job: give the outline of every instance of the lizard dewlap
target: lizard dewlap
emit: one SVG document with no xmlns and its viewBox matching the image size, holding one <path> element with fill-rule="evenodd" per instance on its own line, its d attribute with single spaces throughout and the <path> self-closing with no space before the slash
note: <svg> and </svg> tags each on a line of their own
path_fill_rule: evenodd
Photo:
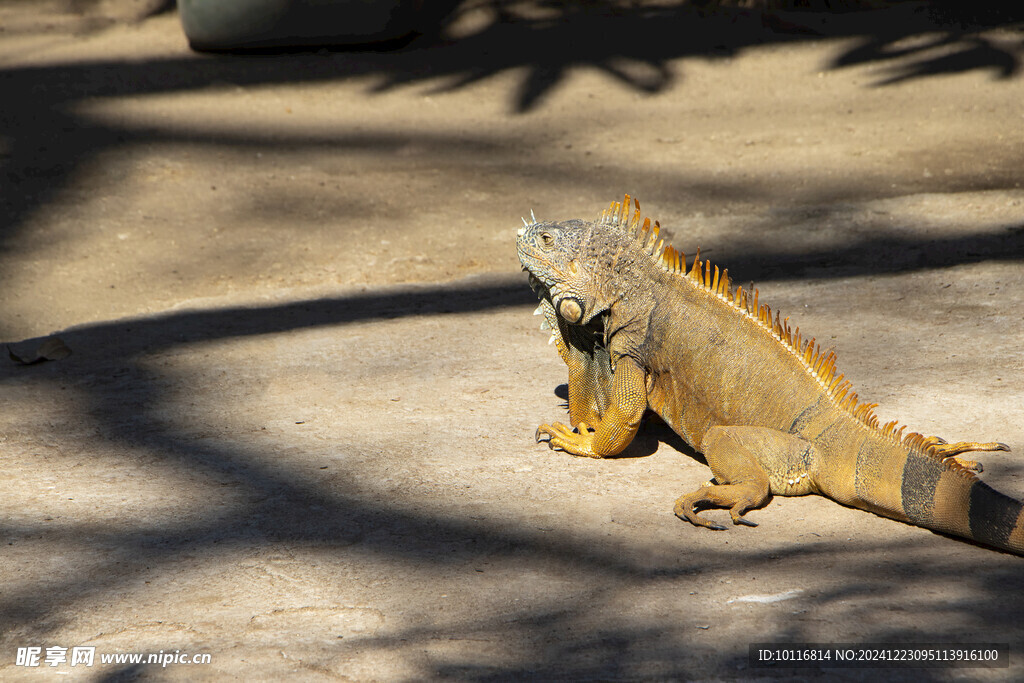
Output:
<svg viewBox="0 0 1024 683">
<path fill-rule="evenodd" d="M 950 442 L 905 431 L 894 422 L 880 425 L 871 404 L 861 402 L 835 366 L 835 353 L 824 351 L 759 300 L 758 292 L 732 287 L 728 272 L 696 257 L 688 269 L 684 255 L 659 240 L 659 224 L 641 218 L 639 203 L 627 196 L 592 221 L 574 220 L 559 222 L 525 221 L 517 236 L 518 256 L 541 303 L 537 310 L 568 369 L 569 424 L 541 424 L 536 439 L 547 438 L 549 446 L 580 456 L 607 457 L 621 453 L 634 438 L 645 410 L 653 410 L 692 447 L 704 454 L 715 478 L 712 483 L 677 499 L 675 514 L 696 525 L 722 529 L 697 513 L 706 507 L 728 508 L 734 524 L 755 525 L 742 515 L 766 504 L 772 495 L 822 494 L 840 503 L 1019 554 L 1024 554 L 1022 503 L 990 488 L 974 475 L 979 466 L 955 457 L 964 452 L 1010 450 L 1002 443 Z"/>
</svg>

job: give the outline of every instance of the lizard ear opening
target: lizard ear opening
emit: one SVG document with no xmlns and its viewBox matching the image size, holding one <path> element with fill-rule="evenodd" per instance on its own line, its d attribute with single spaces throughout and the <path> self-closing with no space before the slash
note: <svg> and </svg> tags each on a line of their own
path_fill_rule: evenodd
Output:
<svg viewBox="0 0 1024 683">
<path fill-rule="evenodd" d="M 583 319 L 584 309 L 582 302 L 575 298 L 564 298 L 559 301 L 557 305 L 557 309 L 561 317 L 570 323 L 578 323 Z"/>
</svg>

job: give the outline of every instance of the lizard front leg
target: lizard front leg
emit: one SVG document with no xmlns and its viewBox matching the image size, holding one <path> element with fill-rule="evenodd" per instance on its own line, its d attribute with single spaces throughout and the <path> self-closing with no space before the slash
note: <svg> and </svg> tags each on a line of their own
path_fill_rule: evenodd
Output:
<svg viewBox="0 0 1024 683">
<path fill-rule="evenodd" d="M 559 354 L 568 367 L 568 404 L 570 424 L 575 427 L 581 422 L 592 424 L 599 422 L 609 404 L 612 390 L 612 373 L 609 351 L 599 343 L 599 335 L 596 330 L 569 324 L 556 315 L 550 303 L 545 300 L 541 306 L 548 326 L 554 328 L 553 339 L 557 346 Z"/>
<path fill-rule="evenodd" d="M 549 299 L 543 299 L 534 314 L 544 315 L 545 320 L 540 329 L 552 330 L 550 342 L 555 344 L 561 358 L 568 368 L 568 406 L 571 425 L 576 426 L 581 422 L 593 425 L 600 420 L 608 404 L 611 391 L 611 373 L 610 357 L 607 349 L 600 345 L 598 330 L 571 325 L 557 315 Z"/>
<path fill-rule="evenodd" d="M 634 438 L 647 405 L 645 371 L 630 358 L 624 356 L 618 362 L 612 376 L 612 385 L 609 405 L 597 423 L 591 424 L 581 420 L 576 426 L 576 431 L 562 423 L 544 424 L 537 429 L 536 437 L 539 442 L 546 434 L 549 447 L 561 449 L 574 455 L 601 458 L 616 455 L 624 450 Z M 570 385 L 570 397 L 574 394 Z"/>
<path fill-rule="evenodd" d="M 568 405 L 570 424 L 577 427 L 581 422 L 591 425 L 599 423 L 611 402 L 612 388 L 612 374 L 608 352 L 603 349 L 597 349 L 589 354 L 578 351 L 568 354 L 566 361 L 568 368 Z"/>
</svg>

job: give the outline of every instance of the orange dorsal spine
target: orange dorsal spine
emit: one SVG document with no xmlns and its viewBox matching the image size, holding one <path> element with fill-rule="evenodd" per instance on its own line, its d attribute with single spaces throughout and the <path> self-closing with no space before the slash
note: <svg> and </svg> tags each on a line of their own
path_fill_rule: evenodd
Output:
<svg viewBox="0 0 1024 683">
<path fill-rule="evenodd" d="M 803 340 L 798 327 L 794 330 L 789 327 L 789 318 L 781 319 L 778 312 L 773 313 L 769 305 L 760 303 L 758 291 L 751 282 L 746 290 L 741 286 L 733 291 L 727 268 L 721 271 L 709 261 L 701 261 L 699 247 L 688 272 L 685 254 L 659 240 L 660 223 L 642 216 L 638 199 L 626 194 L 622 202 L 613 202 L 600 214 L 599 223 L 621 229 L 634 237 L 643 251 L 647 252 L 658 265 L 687 283 L 725 300 L 727 304 L 767 330 L 777 342 L 787 347 L 816 379 L 837 405 L 870 428 L 893 440 L 925 453 L 939 457 L 933 441 L 916 432 L 903 436 L 906 426 L 897 427 L 898 422 L 894 421 L 881 426 L 874 410 L 879 404 L 858 402 L 858 394 L 852 391 L 852 384 L 836 371 L 836 356 L 833 350 L 823 351 L 814 338 Z M 964 476 L 971 476 L 969 471 L 954 463 L 950 466 L 963 470 Z"/>
</svg>

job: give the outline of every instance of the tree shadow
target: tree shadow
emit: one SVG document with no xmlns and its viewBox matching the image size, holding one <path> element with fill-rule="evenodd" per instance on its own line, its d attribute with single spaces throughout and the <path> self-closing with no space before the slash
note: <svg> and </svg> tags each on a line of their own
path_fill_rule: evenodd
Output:
<svg viewBox="0 0 1024 683">
<path fill-rule="evenodd" d="M 930 3 L 909 2 L 894 7 L 888 21 L 876 27 L 872 34 L 863 36 L 860 42 L 833 59 L 832 67 L 837 68 L 874 63 L 884 64 L 892 75 L 876 82 L 875 86 L 886 86 L 931 76 L 957 74 L 975 70 L 990 71 L 997 79 L 1008 79 L 1018 74 L 1020 69 L 1020 22 L 1024 16 L 1017 8 L 1007 8 L 999 3 L 980 3 L 969 6 L 953 2 Z M 998 27 L 1008 27 L 1014 32 L 999 40 L 980 33 Z M 908 25 L 917 25 L 918 31 L 905 31 Z"/>
<path fill-rule="evenodd" d="M 446 627 L 401 629 L 382 637 L 373 636 L 346 640 L 341 651 L 370 648 L 397 658 L 440 639 L 460 640 L 470 638 L 520 640 L 519 630 L 527 631 L 533 647 L 516 663 L 507 665 L 439 656 L 432 662 L 431 678 L 477 681 L 535 680 L 688 680 L 722 674 L 740 677 L 820 677 L 843 672 L 843 680 L 875 680 L 879 673 L 875 667 L 840 668 L 817 662 L 804 667 L 758 666 L 748 658 L 755 643 L 799 645 L 808 643 L 894 646 L 931 643 L 964 644 L 966 631 L 976 634 L 974 626 L 963 627 L 962 616 L 972 614 L 994 634 L 989 643 L 1006 643 L 1010 637 L 997 626 L 1011 623 L 1017 599 L 1008 606 L 997 599 L 977 601 L 913 600 L 906 607 L 914 610 L 920 625 L 913 628 L 876 623 L 855 637 L 837 641 L 823 635 L 822 623 L 862 623 L 864 603 L 906 599 L 899 581 L 902 576 L 927 585 L 941 584 L 966 566 L 939 566 L 915 557 L 878 565 L 877 554 L 895 552 L 895 546 L 881 542 L 856 552 L 838 543 L 821 543 L 783 549 L 784 561 L 768 554 L 744 554 L 742 561 L 749 574 L 784 573 L 813 561 L 834 561 L 840 581 L 836 587 L 797 596 L 780 612 L 756 617 L 756 624 L 741 630 L 754 639 L 740 643 L 730 637 L 734 630 L 717 619 L 749 619 L 743 611 L 693 605 L 694 613 L 680 612 L 669 617 L 660 612 L 636 624 L 608 607 L 620 595 L 614 586 L 599 585 L 571 604 L 537 609 L 517 616 L 510 625 L 508 619 L 480 620 Z M 886 681 L 949 680 L 949 668 L 884 667 Z M 647 576 L 633 587 L 638 594 L 674 586 L 683 591 L 696 576 L 692 574 Z M 1020 572 L 996 570 L 968 580 L 975 589 L 1005 579 L 1008 587 L 1020 585 L 1024 577 Z M 729 552 L 707 554 L 699 572 L 713 574 L 730 571 Z M 727 635 L 709 639 L 694 635 L 696 629 L 719 631 Z"/>
<path fill-rule="evenodd" d="M 752 249 L 740 244 L 724 245 L 715 251 L 713 263 L 728 267 L 732 277 L 741 282 L 751 279 L 756 283 L 789 278 L 810 277 L 827 279 L 914 272 L 987 262 L 1024 261 L 1024 225 L 1011 225 L 995 231 L 944 237 L 912 237 L 898 227 L 887 228 L 879 233 L 852 238 L 841 245 L 797 251 L 769 251 Z"/>
<path fill-rule="evenodd" d="M 511 71 L 523 74 L 509 104 L 514 115 L 534 110 L 576 69 L 595 69 L 643 94 L 659 93 L 680 83 L 677 60 L 688 58 L 722 60 L 756 46 L 844 37 L 862 39 L 834 62 L 834 68 L 869 63 L 884 65 L 892 74 L 880 83 L 894 84 L 939 73 L 991 70 L 1004 80 L 1019 73 L 1019 26 L 1024 9 L 983 10 L 977 4 L 894 2 L 868 12 L 763 11 L 688 3 L 660 4 L 581 1 L 465 4 L 415 42 L 395 51 L 366 46 L 333 51 L 280 53 L 256 52 L 135 61 L 105 60 L 59 65 L 0 68 L 5 103 L 0 120 L 0 246 L 6 244 L 32 214 L 55 199 L 82 165 L 110 150 L 144 142 L 215 143 L 197 132 L 137 130 L 98 124 L 76 111 L 81 103 L 91 100 L 177 92 L 212 87 L 332 82 L 371 77 L 370 93 L 381 93 L 412 84 L 426 84 L 436 93 L 457 90 Z M 475 30 L 453 38 L 444 32 L 468 11 L 485 17 Z M 993 27 L 1004 27 L 1017 38 L 997 42 L 985 33 Z"/>
</svg>

